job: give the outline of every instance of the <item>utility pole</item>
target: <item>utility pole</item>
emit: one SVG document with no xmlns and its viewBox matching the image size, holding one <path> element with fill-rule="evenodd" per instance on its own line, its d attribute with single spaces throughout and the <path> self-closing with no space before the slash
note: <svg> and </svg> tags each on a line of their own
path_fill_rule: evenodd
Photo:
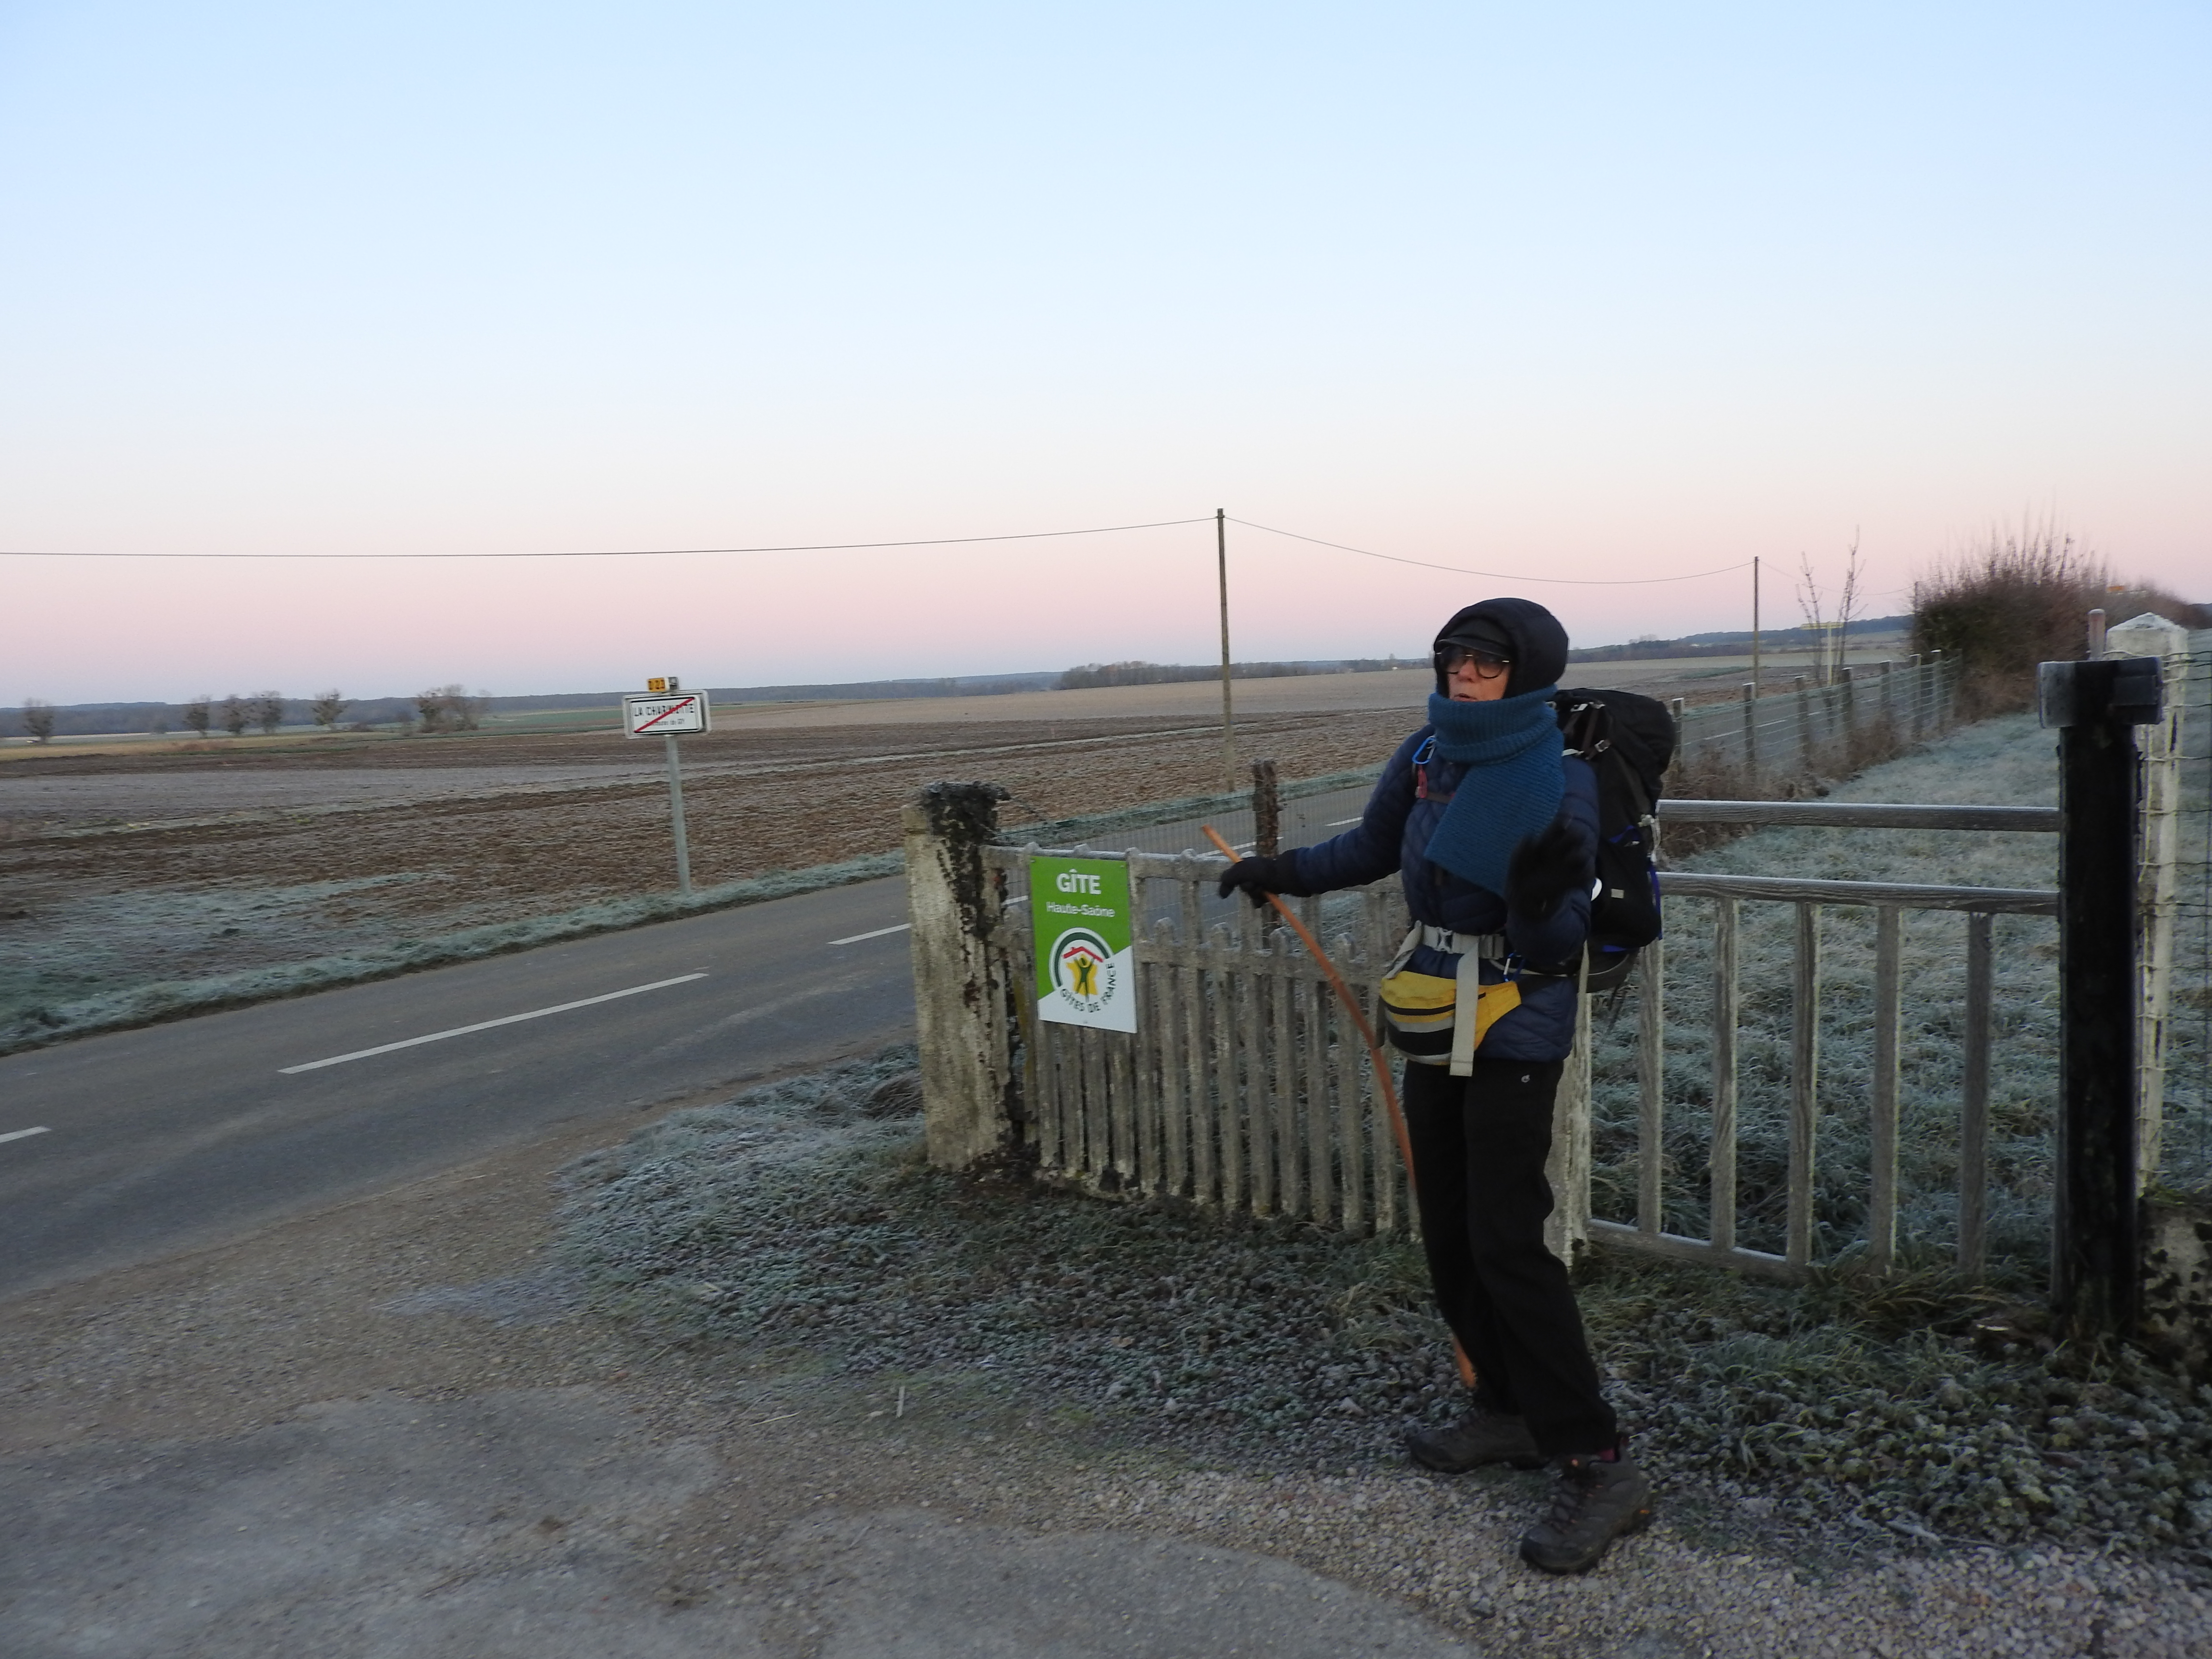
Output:
<svg viewBox="0 0 2212 1659">
<path fill-rule="evenodd" d="M 1751 674 L 1752 695 L 1754 702 L 1759 694 L 1761 674 L 1760 592 L 1760 556 L 1754 556 L 1752 564 L 1752 656 Z"/>
<path fill-rule="evenodd" d="M 1231 647 L 1228 594 L 1226 578 L 1225 509 L 1216 509 L 1221 657 L 1223 792 L 1234 793 L 1237 784 L 1237 768 L 1233 728 Z"/>
</svg>

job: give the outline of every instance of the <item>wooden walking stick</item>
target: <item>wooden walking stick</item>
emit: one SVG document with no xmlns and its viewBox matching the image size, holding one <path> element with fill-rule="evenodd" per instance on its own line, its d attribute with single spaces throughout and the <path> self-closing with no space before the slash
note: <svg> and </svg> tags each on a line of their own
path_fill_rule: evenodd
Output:
<svg viewBox="0 0 2212 1659">
<path fill-rule="evenodd" d="M 1387 1060 L 1366 1015 L 1335 965 L 1309 930 L 1278 894 L 1267 894 L 1269 903 L 1294 932 L 1322 969 L 1364 1042 L 1381 1097 L 1385 1103 L 1394 1133 L 1408 1178 L 1418 1187 L 1419 1179 L 1401 1106 Z M 1453 1343 L 1455 1363 L 1463 1382 L 1471 1389 L 1477 1383 L 1474 1368 L 1455 1335 Z M 1236 852 L 1211 825 L 1201 825 L 1202 831 L 1224 857 L 1236 863 Z"/>
</svg>

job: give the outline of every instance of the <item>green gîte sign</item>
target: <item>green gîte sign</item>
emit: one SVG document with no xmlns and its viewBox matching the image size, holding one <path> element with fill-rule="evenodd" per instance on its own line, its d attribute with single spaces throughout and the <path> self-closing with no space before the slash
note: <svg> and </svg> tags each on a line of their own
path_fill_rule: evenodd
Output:
<svg viewBox="0 0 2212 1659">
<path fill-rule="evenodd" d="M 1137 994 L 1132 946 L 1133 929 L 1127 866 L 1120 860 L 1066 858 L 1034 858 L 1030 871 L 1039 1018 L 1043 1020 L 1127 1032 L 1137 1030 Z"/>
</svg>

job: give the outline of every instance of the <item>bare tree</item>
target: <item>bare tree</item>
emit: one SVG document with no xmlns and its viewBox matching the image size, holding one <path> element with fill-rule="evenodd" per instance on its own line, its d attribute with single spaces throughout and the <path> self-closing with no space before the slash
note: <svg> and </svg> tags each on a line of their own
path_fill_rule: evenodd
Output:
<svg viewBox="0 0 2212 1659">
<path fill-rule="evenodd" d="M 253 718 L 252 703 L 234 693 L 226 697 L 220 708 L 220 721 L 224 729 L 234 738 L 241 736 Z"/>
<path fill-rule="evenodd" d="M 489 707 L 489 693 L 481 690 L 471 697 L 459 683 L 446 687 L 449 705 L 459 730 L 473 731 L 479 729 Z"/>
<path fill-rule="evenodd" d="M 481 692 L 472 698 L 459 682 L 417 692 L 413 700 L 418 712 L 421 730 L 426 732 L 446 731 L 472 731 L 478 728 L 489 702 L 489 694 Z"/>
<path fill-rule="evenodd" d="M 259 725 L 264 735 L 273 735 L 283 723 L 287 708 L 287 700 L 281 691 L 265 690 L 252 699 L 254 722 Z"/>
<path fill-rule="evenodd" d="M 1847 551 L 1845 570 L 1838 597 L 1833 665 L 1830 677 L 1832 681 L 1842 678 L 1844 671 L 1849 639 L 1849 628 L 1861 609 L 1860 580 L 1861 577 L 1859 538 L 1856 531 Z"/>
<path fill-rule="evenodd" d="M 56 718 L 54 706 L 47 700 L 33 696 L 26 696 L 23 701 L 21 718 L 25 731 L 37 742 L 44 744 L 51 742 L 54 732 Z"/>
<path fill-rule="evenodd" d="M 1816 649 L 1814 684 L 1826 684 L 1826 649 L 1825 595 L 1817 580 L 1808 555 L 1801 550 L 1797 598 L 1806 629 L 1813 634 Z"/>
<path fill-rule="evenodd" d="M 210 694 L 203 694 L 193 698 L 185 705 L 182 716 L 185 725 L 204 738 L 207 736 L 212 720 L 212 699 Z"/>
<path fill-rule="evenodd" d="M 1816 682 L 1832 684 L 1842 677 L 1850 625 L 1861 607 L 1859 541 L 1856 533 L 1846 554 L 1846 567 L 1832 619 L 1826 613 L 1827 598 L 1814 573 L 1808 556 L 1801 552 L 1798 600 L 1807 629 L 1816 635 Z"/>
<path fill-rule="evenodd" d="M 334 688 L 319 694 L 310 704 L 312 716 L 318 726 L 326 730 L 333 730 L 349 704 L 338 690 Z"/>
</svg>

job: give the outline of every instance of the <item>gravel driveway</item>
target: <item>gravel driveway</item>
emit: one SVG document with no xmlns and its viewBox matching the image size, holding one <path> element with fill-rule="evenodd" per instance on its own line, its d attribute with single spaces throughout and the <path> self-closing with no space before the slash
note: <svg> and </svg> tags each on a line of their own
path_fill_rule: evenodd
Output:
<svg viewBox="0 0 2212 1659">
<path fill-rule="evenodd" d="M 1512 1559 L 1511 1541 L 1542 1499 L 1533 1477 L 1419 1475 L 1387 1457 L 1387 1426 L 1340 1468 L 1261 1466 L 1024 1410 L 947 1376 L 919 1388 L 831 1373 L 818 1363 L 646 1338 L 584 1311 L 546 1257 L 555 1171 L 605 1137 L 580 1132 L 210 1250 L 18 1300 L 0 1316 L 0 1368 L 11 1390 L 0 1425 L 0 1493 L 13 1537 L 0 1566 L 0 1651 L 15 1655 L 752 1655 L 1480 1653 L 1652 1659 L 1691 1655 L 2184 1655 L 2212 1653 L 2212 1606 L 2179 1572 L 2077 1553 L 1966 1549 L 1810 1559 L 1781 1547 L 1755 1502 L 1670 1490 L 1659 1523 L 1584 1579 L 1544 1579 Z"/>
</svg>

